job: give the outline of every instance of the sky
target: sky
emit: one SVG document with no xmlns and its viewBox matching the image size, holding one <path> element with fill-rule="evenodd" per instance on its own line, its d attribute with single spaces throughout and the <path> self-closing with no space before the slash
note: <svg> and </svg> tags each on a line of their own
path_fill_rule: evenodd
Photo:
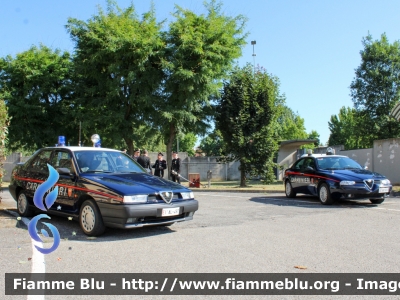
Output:
<svg viewBox="0 0 400 300">
<path fill-rule="evenodd" d="M 307 133 L 313 130 L 319 132 L 321 144 L 326 144 L 330 134 L 328 123 L 332 115 L 337 115 L 341 107 L 353 107 L 349 87 L 355 75 L 355 70 L 361 63 L 360 52 L 363 48 L 362 39 L 370 33 L 375 41 L 385 32 L 390 43 L 400 39 L 400 0 L 244 0 L 223 1 L 223 11 L 226 15 L 235 16 L 241 14 L 248 18 L 246 27 L 248 44 L 243 48 L 242 56 L 237 62 L 241 67 L 250 62 L 266 68 L 267 72 L 279 78 L 280 82 L 280 92 L 286 96 L 286 105 L 304 119 Z M 74 52 L 74 45 L 65 27 L 69 17 L 85 21 L 97 14 L 99 5 L 104 8 L 106 4 L 105 0 L 15 0 L 2 1 L 0 11 L 0 57 L 13 56 L 30 48 L 42 44 L 51 48 L 70 52 Z M 175 4 L 199 13 L 204 13 L 203 0 L 154 0 L 157 18 L 161 20 L 171 20 Z M 149 10 L 151 1 L 141 0 L 118 0 L 119 7 L 125 8 L 133 3 L 139 15 Z M 250 41 L 256 41 L 254 48 L 255 57 L 253 57 L 253 47 Z"/>
</svg>

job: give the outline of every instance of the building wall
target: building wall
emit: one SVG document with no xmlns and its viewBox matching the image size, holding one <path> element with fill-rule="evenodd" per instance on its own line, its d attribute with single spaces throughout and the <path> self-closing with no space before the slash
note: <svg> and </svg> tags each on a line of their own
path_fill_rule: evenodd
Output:
<svg viewBox="0 0 400 300">
<path fill-rule="evenodd" d="M 361 166 L 365 167 L 369 170 L 374 171 L 374 167 L 373 160 L 374 162 L 373 148 L 370 148 L 366 149 L 346 150 L 341 150 L 338 154 L 347 156 L 358 162 Z"/>
<path fill-rule="evenodd" d="M 374 141 L 373 154 L 374 167 L 374 171 L 380 173 L 384 175 L 394 184 L 400 184 L 400 174 L 399 170 L 400 162 L 400 150 L 399 148 L 400 138 L 395 139 L 391 139 L 379 140 Z"/>
</svg>

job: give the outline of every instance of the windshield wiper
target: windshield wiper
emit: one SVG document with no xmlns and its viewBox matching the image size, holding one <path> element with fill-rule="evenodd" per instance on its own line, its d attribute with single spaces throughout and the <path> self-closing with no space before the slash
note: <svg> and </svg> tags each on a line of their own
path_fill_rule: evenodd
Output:
<svg viewBox="0 0 400 300">
<path fill-rule="evenodd" d="M 87 171 L 83 173 L 111 173 L 111 171 L 97 170 L 87 170 Z"/>
</svg>

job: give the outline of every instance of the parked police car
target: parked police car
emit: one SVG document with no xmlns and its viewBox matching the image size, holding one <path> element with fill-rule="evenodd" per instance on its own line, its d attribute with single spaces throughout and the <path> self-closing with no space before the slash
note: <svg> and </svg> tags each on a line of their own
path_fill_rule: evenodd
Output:
<svg viewBox="0 0 400 300">
<path fill-rule="evenodd" d="M 53 171 L 57 170 L 59 177 L 58 181 L 42 197 L 39 202 L 44 202 L 48 194 L 57 187 L 58 191 L 57 198 L 54 204 L 47 208 L 41 203 L 42 209 L 54 214 L 65 216 L 71 216 L 79 220 L 80 225 L 85 234 L 92 236 L 97 236 L 103 233 L 106 227 L 127 228 L 132 228 L 155 225 L 169 226 L 176 222 L 191 220 L 198 209 L 198 201 L 194 199 L 192 191 L 174 182 L 150 175 L 128 155 L 116 150 L 103 148 L 85 147 L 51 147 L 38 150 L 26 163 L 17 165 L 12 172 L 11 180 L 9 188 L 11 194 L 16 201 L 19 214 L 23 216 L 30 216 L 37 208 L 33 200 L 38 187 L 43 183 L 49 181 L 50 177 L 48 164 L 53 167 Z"/>
<path fill-rule="evenodd" d="M 347 199 L 370 199 L 371 203 L 378 204 L 382 203 L 392 190 L 392 186 L 389 180 L 381 174 L 364 169 L 355 161 L 346 156 L 334 155 L 333 148 L 328 148 L 327 154 L 312 154 L 304 155 L 293 164 L 290 168 L 285 170 L 284 179 L 285 191 L 286 197 L 290 198 L 295 197 L 298 193 L 314 195 L 318 196 L 322 204 L 331 204 L 336 200 L 340 198 Z"/>
</svg>

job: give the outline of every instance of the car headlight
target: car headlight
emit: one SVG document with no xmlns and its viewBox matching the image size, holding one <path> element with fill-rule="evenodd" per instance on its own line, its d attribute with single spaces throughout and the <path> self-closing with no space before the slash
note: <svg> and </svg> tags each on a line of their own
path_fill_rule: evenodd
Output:
<svg viewBox="0 0 400 300">
<path fill-rule="evenodd" d="M 147 201 L 148 195 L 133 195 L 131 196 L 124 196 L 123 201 L 125 203 L 146 203 Z"/>
<path fill-rule="evenodd" d="M 391 180 L 385 179 L 381 181 L 381 184 L 386 185 L 390 185 L 391 184 L 390 181 Z"/>
<path fill-rule="evenodd" d="M 194 198 L 194 193 L 192 192 L 182 192 L 181 195 L 183 200 L 192 199 Z"/>
<path fill-rule="evenodd" d="M 347 186 L 350 185 L 354 185 L 357 183 L 354 181 L 341 181 L 340 184 L 341 185 Z"/>
</svg>

